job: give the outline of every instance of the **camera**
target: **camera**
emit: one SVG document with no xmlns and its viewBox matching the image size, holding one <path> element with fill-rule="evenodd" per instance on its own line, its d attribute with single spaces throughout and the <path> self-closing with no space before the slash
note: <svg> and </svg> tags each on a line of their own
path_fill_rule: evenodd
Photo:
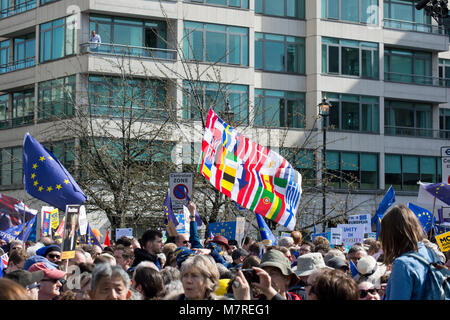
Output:
<svg viewBox="0 0 450 320">
<path fill-rule="evenodd" d="M 251 269 L 241 269 L 248 283 L 258 283 L 259 281 L 259 276 L 257 275 L 255 270 Z"/>
</svg>

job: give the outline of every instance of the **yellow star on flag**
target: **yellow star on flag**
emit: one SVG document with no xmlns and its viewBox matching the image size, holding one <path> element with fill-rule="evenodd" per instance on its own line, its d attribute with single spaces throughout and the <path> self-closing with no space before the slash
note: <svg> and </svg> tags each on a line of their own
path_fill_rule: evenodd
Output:
<svg viewBox="0 0 450 320">
<path fill-rule="evenodd" d="M 50 186 L 48 186 L 47 189 L 48 192 L 50 192 L 54 189 Z"/>
<path fill-rule="evenodd" d="M 37 180 L 34 182 L 34 186 L 37 186 L 39 184 Z"/>
<path fill-rule="evenodd" d="M 36 176 L 36 174 L 34 173 L 32 174 L 31 175 L 31 179 L 34 179 Z"/>
<path fill-rule="evenodd" d="M 50 156 L 48 156 L 49 161 L 50 160 L 55 160 Z"/>
<path fill-rule="evenodd" d="M 37 189 L 41 192 L 43 189 L 43 187 L 41 186 Z"/>
<path fill-rule="evenodd" d="M 64 182 L 65 184 L 69 184 L 69 180 L 65 179 Z"/>
<path fill-rule="evenodd" d="M 62 188 L 60 184 L 57 184 L 56 187 L 57 190 L 60 190 Z"/>
<path fill-rule="evenodd" d="M 34 163 L 32 167 L 34 168 L 32 169 L 35 169 L 37 168 L 37 163 L 36 163 L 35 164 Z"/>
<path fill-rule="evenodd" d="M 45 157 L 43 156 L 41 156 L 40 159 L 41 162 L 45 161 Z"/>
</svg>

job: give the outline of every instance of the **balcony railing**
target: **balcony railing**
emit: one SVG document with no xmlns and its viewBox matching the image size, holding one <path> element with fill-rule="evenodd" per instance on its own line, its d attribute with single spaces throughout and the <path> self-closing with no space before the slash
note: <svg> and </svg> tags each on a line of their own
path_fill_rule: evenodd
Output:
<svg viewBox="0 0 450 320">
<path fill-rule="evenodd" d="M 442 78 L 430 76 L 412 74 L 408 74 L 391 72 L 384 72 L 384 80 L 387 81 L 405 83 L 422 85 L 435 86 L 445 86 L 445 82 Z"/>
<path fill-rule="evenodd" d="M 0 74 L 12 72 L 18 70 L 35 66 L 35 57 L 29 57 L 29 58 L 18 60 L 5 64 L 0 65 Z"/>
<path fill-rule="evenodd" d="M 35 8 L 36 8 L 36 0 L 30 0 L 25 2 L 16 4 L 16 5 L 3 9 L 0 12 L 0 19 L 3 19 L 8 17 L 14 15 L 27 11 L 31 10 Z"/>
<path fill-rule="evenodd" d="M 417 32 L 422 32 L 443 35 L 445 35 L 445 29 L 440 26 L 433 25 L 429 24 L 424 24 L 407 21 L 391 19 L 384 19 L 384 28 L 396 29 L 412 31 Z"/>
<path fill-rule="evenodd" d="M 156 48 L 133 46 L 117 44 L 103 43 L 84 43 L 80 45 L 81 48 L 80 53 L 102 54 L 107 55 L 128 56 L 132 56 L 136 57 L 153 59 L 170 60 L 176 60 L 177 56 L 176 50 L 170 49 Z"/>
<path fill-rule="evenodd" d="M 450 130 L 439 130 L 424 128 L 403 127 L 395 126 L 385 126 L 385 135 L 398 136 L 418 137 L 421 138 L 444 139 L 450 139 Z"/>
</svg>

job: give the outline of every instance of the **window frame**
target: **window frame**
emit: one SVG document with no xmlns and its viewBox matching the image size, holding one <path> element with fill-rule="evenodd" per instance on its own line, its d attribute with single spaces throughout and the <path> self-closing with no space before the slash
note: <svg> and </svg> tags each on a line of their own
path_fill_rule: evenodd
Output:
<svg viewBox="0 0 450 320">
<path fill-rule="evenodd" d="M 378 16 L 379 12 L 379 0 L 369 0 L 372 1 L 376 1 L 376 5 L 369 5 L 377 8 L 377 11 L 375 15 L 372 15 L 375 17 L 376 21 L 373 23 L 368 22 L 368 20 L 362 21 L 363 16 L 362 11 L 363 10 L 362 5 L 364 0 L 358 0 L 358 21 L 343 19 L 342 16 L 342 1 L 349 1 L 347 0 L 322 0 L 322 8 L 321 17 L 322 19 L 333 20 L 343 21 L 351 23 L 363 24 L 368 25 L 374 25 L 379 26 L 379 20 Z M 338 5 L 338 18 L 330 17 L 329 10 L 329 1 L 337 1 Z M 365 11 L 367 12 L 368 7 Z"/>
<path fill-rule="evenodd" d="M 70 26 L 69 28 L 68 22 L 69 22 L 68 18 L 70 18 L 71 24 L 75 23 L 72 16 L 68 16 L 46 22 L 39 25 L 39 35 L 40 39 L 39 44 L 39 63 L 45 63 L 65 58 L 76 54 L 76 47 L 75 26 Z M 63 54 L 55 58 L 53 50 L 55 38 L 54 31 L 60 28 L 62 28 L 63 36 L 62 42 L 63 48 L 62 47 Z M 46 32 L 50 32 L 50 42 L 49 46 L 50 54 L 48 59 L 45 58 L 46 54 L 46 40 L 44 35 Z M 71 52 L 68 52 L 69 45 L 67 39 L 67 37 L 71 33 L 72 42 L 69 46 L 72 48 Z M 55 25 L 60 19 L 63 23 Z"/>
<path fill-rule="evenodd" d="M 305 0 L 294 0 L 298 5 L 298 12 L 296 12 L 295 16 L 289 16 L 287 15 L 288 11 L 288 5 L 287 5 L 289 0 L 275 0 L 277 1 L 269 0 L 255 0 L 254 9 L 255 15 L 262 15 L 271 17 L 282 18 L 292 19 L 299 20 L 305 20 Z M 267 1 L 276 2 L 277 4 L 283 1 L 284 11 L 283 15 L 276 15 L 270 14 L 266 12 L 266 3 Z M 257 2 L 260 1 L 261 3 L 261 11 L 257 11 Z"/>
</svg>

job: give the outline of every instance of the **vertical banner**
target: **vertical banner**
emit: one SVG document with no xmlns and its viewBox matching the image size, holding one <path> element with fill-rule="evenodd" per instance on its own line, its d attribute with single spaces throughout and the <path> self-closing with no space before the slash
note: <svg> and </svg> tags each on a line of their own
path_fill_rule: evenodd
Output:
<svg viewBox="0 0 450 320">
<path fill-rule="evenodd" d="M 59 212 L 57 208 L 55 208 L 50 212 L 51 218 L 51 229 L 57 229 L 59 225 Z"/>
<path fill-rule="evenodd" d="M 80 205 L 67 205 L 66 208 L 65 219 L 65 223 L 63 237 L 62 255 L 62 259 L 71 259 L 75 257 L 75 249 L 77 240 L 77 236 L 78 218 L 80 209 Z"/>
<path fill-rule="evenodd" d="M 243 237 L 244 239 L 245 227 L 245 218 L 243 217 L 237 217 L 236 220 L 236 236 L 235 234 L 236 239 L 239 244 L 242 243 Z"/>
<path fill-rule="evenodd" d="M 41 237 L 52 236 L 51 227 L 51 220 L 52 212 L 54 209 L 53 207 L 43 206 L 41 209 L 41 233 Z"/>
</svg>

